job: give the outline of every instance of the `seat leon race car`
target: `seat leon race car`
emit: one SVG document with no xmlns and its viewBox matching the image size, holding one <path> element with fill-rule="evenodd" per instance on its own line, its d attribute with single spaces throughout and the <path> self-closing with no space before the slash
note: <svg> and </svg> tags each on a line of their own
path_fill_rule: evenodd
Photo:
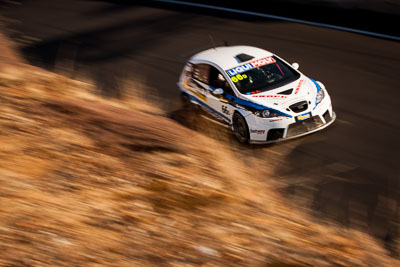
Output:
<svg viewBox="0 0 400 267">
<path fill-rule="evenodd" d="M 331 99 L 324 85 L 306 76 L 297 70 L 299 66 L 296 62 L 291 65 L 276 55 L 265 50 L 249 46 L 226 46 L 213 48 L 200 52 L 189 59 L 185 66 L 179 79 L 178 85 L 181 91 L 182 99 L 185 107 L 199 107 L 217 120 L 223 123 L 233 131 L 240 142 L 259 143 L 270 143 L 301 136 L 323 129 L 329 125 L 335 120 L 336 116 L 332 109 Z"/>
</svg>

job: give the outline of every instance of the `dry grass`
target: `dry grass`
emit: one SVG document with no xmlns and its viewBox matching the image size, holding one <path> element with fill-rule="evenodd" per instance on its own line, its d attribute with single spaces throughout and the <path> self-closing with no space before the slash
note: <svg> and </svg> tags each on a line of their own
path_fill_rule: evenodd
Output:
<svg viewBox="0 0 400 267">
<path fill-rule="evenodd" d="M 359 232 L 313 222 L 308 216 L 288 207 L 267 184 L 268 176 L 273 176 L 272 170 L 264 169 L 262 173 L 248 167 L 242 160 L 235 158 L 223 144 L 192 131 L 163 116 L 158 108 L 150 109 L 151 103 L 139 103 L 137 94 L 125 102 L 105 100 L 92 94 L 93 89 L 91 85 L 67 79 L 57 75 L 18 66 L 3 66 L 0 72 L 0 265 L 7 266 L 33 265 L 38 266 L 102 266 L 190 266 L 194 265 L 217 266 L 319 266 L 346 265 L 394 266 L 400 263 L 387 256 L 386 252 L 368 236 Z M 139 110 L 150 110 L 151 115 Z"/>
</svg>

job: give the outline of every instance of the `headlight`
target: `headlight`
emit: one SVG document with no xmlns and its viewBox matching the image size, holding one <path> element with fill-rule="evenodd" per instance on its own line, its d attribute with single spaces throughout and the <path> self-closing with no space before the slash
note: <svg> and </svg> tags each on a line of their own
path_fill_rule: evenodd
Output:
<svg viewBox="0 0 400 267">
<path fill-rule="evenodd" d="M 324 99 L 325 95 L 324 90 L 322 89 L 320 89 L 317 94 L 317 96 L 316 100 L 317 104 L 319 103 Z"/>
<path fill-rule="evenodd" d="M 256 110 L 255 115 L 263 118 L 268 118 L 280 116 L 277 112 L 271 110 L 265 109 L 267 110 L 257 111 Z"/>
<path fill-rule="evenodd" d="M 269 110 L 263 110 L 261 113 L 262 117 L 269 117 L 271 113 Z"/>
</svg>

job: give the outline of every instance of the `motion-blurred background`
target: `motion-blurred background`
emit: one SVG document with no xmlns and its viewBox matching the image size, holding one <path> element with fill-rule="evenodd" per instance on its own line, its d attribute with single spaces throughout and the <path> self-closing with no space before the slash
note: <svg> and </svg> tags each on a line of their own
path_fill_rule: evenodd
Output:
<svg viewBox="0 0 400 267">
<path fill-rule="evenodd" d="M 400 54 L 398 23 L 400 14 L 398 1 L 248 1 L 238 4 L 227 1 L 189 1 L 199 3 L 263 13 L 384 34 L 387 38 L 199 7 L 154 1 L 71 1 L 29 0 L 23 1 L 0 1 L 1 28 L 0 81 L 0 264 L 6 266 L 41 265 L 189 266 L 194 265 L 219 266 L 306 266 L 356 265 L 393 266 L 399 264 L 400 246 L 399 124 L 397 112 L 399 94 Z M 211 46 L 210 35 L 217 45 L 222 43 L 252 45 L 274 52 L 288 61 L 300 63 L 300 71 L 324 83 L 329 90 L 338 119 L 332 126 L 321 132 L 292 141 L 266 146 L 240 146 L 228 132 L 204 120 L 195 123 L 181 111 L 176 83 L 185 61 L 195 53 Z"/>
</svg>

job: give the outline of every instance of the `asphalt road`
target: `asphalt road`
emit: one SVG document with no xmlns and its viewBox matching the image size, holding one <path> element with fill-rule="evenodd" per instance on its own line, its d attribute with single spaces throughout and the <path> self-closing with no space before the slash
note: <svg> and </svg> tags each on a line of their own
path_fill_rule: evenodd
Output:
<svg viewBox="0 0 400 267">
<path fill-rule="evenodd" d="M 300 208 L 311 209 L 313 215 L 368 232 L 384 242 L 385 246 L 393 252 L 395 239 L 399 239 L 400 197 L 399 139 L 400 131 L 400 121 L 398 117 L 400 94 L 398 80 L 400 76 L 400 43 L 361 35 L 279 21 L 255 19 L 216 12 L 209 14 L 198 10 L 148 7 L 141 5 L 113 5 L 106 1 L 63 1 L 40 0 L 36 1 L 24 1 L 19 5 L 2 5 L 0 13 L 5 16 L 9 35 L 22 44 L 21 48 L 25 56 L 34 64 L 69 75 L 74 78 L 91 78 L 106 95 L 117 96 L 125 92 L 119 81 L 126 79 L 157 91 L 148 90 L 148 95 L 158 95 L 165 109 L 174 112 L 178 107 L 177 79 L 185 60 L 196 51 L 210 46 L 210 35 L 217 44 L 225 40 L 230 44 L 252 45 L 269 50 L 292 62 L 300 62 L 300 71 L 316 79 L 324 82 L 331 96 L 338 119 L 332 126 L 321 132 L 302 138 L 294 143 L 295 147 L 277 171 L 277 175 L 288 185 L 282 189 L 282 194 Z M 263 155 L 259 148 L 247 147 L 252 155 Z M 286 148 L 285 143 L 274 145 L 273 149 Z M 263 152 L 270 147 L 262 147 Z"/>
</svg>

